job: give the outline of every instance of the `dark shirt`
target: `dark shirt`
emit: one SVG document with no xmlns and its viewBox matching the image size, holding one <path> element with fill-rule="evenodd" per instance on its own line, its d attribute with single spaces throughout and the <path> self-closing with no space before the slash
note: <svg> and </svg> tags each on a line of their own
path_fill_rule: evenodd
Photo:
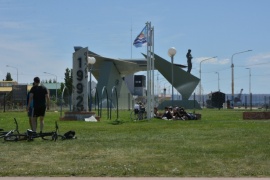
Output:
<svg viewBox="0 0 270 180">
<path fill-rule="evenodd" d="M 48 91 L 46 87 L 42 86 L 33 86 L 30 91 L 31 94 L 32 92 L 33 96 L 33 101 L 35 102 L 34 104 L 34 108 L 42 107 L 46 107 L 46 96 L 48 93 Z"/>
<path fill-rule="evenodd" d="M 166 117 L 168 119 L 172 119 L 173 118 L 171 113 L 169 112 L 171 111 L 165 111 L 165 112 L 162 117 Z"/>
</svg>

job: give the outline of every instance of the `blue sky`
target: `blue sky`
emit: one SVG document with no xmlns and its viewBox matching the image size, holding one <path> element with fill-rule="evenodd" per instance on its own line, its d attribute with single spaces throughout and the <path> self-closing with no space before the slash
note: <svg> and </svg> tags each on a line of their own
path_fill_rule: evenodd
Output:
<svg viewBox="0 0 270 180">
<path fill-rule="evenodd" d="M 171 61 L 167 54 L 169 47 L 175 47 L 177 51 L 174 59 L 175 63 L 187 65 L 185 54 L 192 48 L 193 64 L 192 74 L 198 77 L 200 76 L 199 69 L 201 60 L 216 56 L 217 58 L 205 61 L 201 65 L 202 86 L 204 94 L 213 91 L 217 91 L 219 82 L 221 92 L 231 94 L 231 57 L 235 53 L 251 49 L 253 51 L 234 55 L 233 60 L 235 67 L 235 95 L 243 88 L 243 93 L 249 93 L 249 72 L 247 68 L 251 68 L 251 91 L 255 94 L 270 93 L 270 85 L 269 81 L 270 73 L 270 26 L 269 22 L 270 14 L 270 0 L 163 0 L 138 0 L 134 1 L 128 0 L 45 0 L 0 0 L 0 78 L 5 79 L 7 72 L 11 73 L 13 79 L 16 80 L 16 68 L 18 71 L 19 83 L 32 83 L 33 77 L 38 76 L 43 80 L 56 79 L 53 75 L 43 74 L 44 71 L 56 75 L 59 82 L 63 82 L 65 68 L 72 68 L 72 55 L 74 46 L 88 47 L 92 51 L 107 57 L 118 58 L 142 58 L 141 52 L 145 53 L 146 48 L 135 48 L 130 45 L 148 20 L 155 29 L 155 53 L 167 60 Z M 157 92 L 164 87 L 170 88 L 170 84 L 160 75 L 156 72 L 155 80 L 158 80 Z M 7 67 L 6 65 L 12 66 L 17 68 Z M 145 71 L 139 74 L 146 74 Z M 218 73 L 220 78 L 218 82 Z"/>
</svg>

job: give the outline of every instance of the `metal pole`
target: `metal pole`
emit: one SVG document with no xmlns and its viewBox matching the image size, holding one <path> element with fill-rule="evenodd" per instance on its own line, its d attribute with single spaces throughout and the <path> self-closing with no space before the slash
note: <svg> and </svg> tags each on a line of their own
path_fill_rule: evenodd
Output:
<svg viewBox="0 0 270 180">
<path fill-rule="evenodd" d="M 60 116 L 62 119 L 62 104 L 63 100 L 64 92 L 66 88 L 65 83 L 64 86 L 62 93 L 61 99 L 61 103 Z"/>
<path fill-rule="evenodd" d="M 252 110 L 252 104 L 251 106 L 252 102 L 251 91 L 251 68 L 245 68 L 249 70 L 249 87 L 250 101 L 250 110 Z"/>
<path fill-rule="evenodd" d="M 250 93 L 250 110 L 252 110 L 252 93 Z"/>
<path fill-rule="evenodd" d="M 55 76 L 56 81 L 55 85 L 56 83 L 55 88 L 55 92 L 56 102 L 57 104 L 57 76 Z"/>
<path fill-rule="evenodd" d="M 174 74 L 173 66 L 174 60 L 174 56 L 176 53 L 176 49 L 173 47 L 171 47 L 170 49 L 169 47 L 168 54 L 171 58 L 171 83 L 172 87 L 171 102 L 172 107 L 174 104 L 174 76 L 173 78 Z"/>
<path fill-rule="evenodd" d="M 232 76 L 232 80 L 231 84 L 232 88 L 231 86 L 232 90 L 232 108 L 234 108 L 234 68 L 233 59 L 234 55 L 247 52 L 251 51 L 253 50 L 248 50 L 239 52 L 233 54 L 231 58 L 231 69 L 232 73 L 231 71 Z"/>
<path fill-rule="evenodd" d="M 91 89 L 92 91 L 92 87 L 91 83 L 92 85 L 92 80 L 91 75 L 92 77 L 92 71 L 91 73 L 92 69 L 92 65 L 91 65 L 90 69 L 89 73 L 90 71 L 90 76 L 89 89 L 89 94 L 90 98 L 89 101 L 90 99 L 89 106 L 89 110 L 91 113 L 92 109 L 92 96 Z"/>
<path fill-rule="evenodd" d="M 201 79 L 201 63 L 207 60 L 209 60 L 217 57 L 218 56 L 213 56 L 215 57 L 208 58 L 201 61 L 200 62 L 200 71 L 199 69 L 200 77 L 200 83 L 199 87 L 200 99 L 200 104 L 202 100 L 202 92 L 201 88 L 202 90 Z"/>
<path fill-rule="evenodd" d="M 231 75 L 232 81 L 231 82 L 232 90 L 231 88 L 232 92 L 232 96 L 231 103 L 232 107 L 230 108 L 234 108 L 234 67 L 233 60 L 233 56 L 232 54 L 231 63 Z"/>
<path fill-rule="evenodd" d="M 201 106 L 202 98 L 202 92 L 201 87 L 202 89 L 201 85 L 202 87 L 201 82 L 201 64 L 202 60 L 200 63 L 200 68 L 199 72 L 200 74 L 200 78 L 199 91 L 200 95 L 199 93 L 200 97 L 200 104 Z"/>
<path fill-rule="evenodd" d="M 220 91 L 219 80 L 219 72 L 216 72 L 217 75 L 218 73 L 218 91 Z"/>
<path fill-rule="evenodd" d="M 251 94 L 251 69 L 249 69 L 249 90 Z"/>
<path fill-rule="evenodd" d="M 171 102 L 172 100 L 172 106 L 174 106 L 174 96 L 173 98 L 174 90 L 174 81 L 173 74 L 174 76 L 173 66 L 174 60 L 174 56 L 171 56 L 171 63 L 172 77 L 172 97 Z"/>
<path fill-rule="evenodd" d="M 219 76 L 219 72 L 218 74 L 218 91 L 220 91 L 220 86 L 219 79 L 220 81 Z"/>
</svg>

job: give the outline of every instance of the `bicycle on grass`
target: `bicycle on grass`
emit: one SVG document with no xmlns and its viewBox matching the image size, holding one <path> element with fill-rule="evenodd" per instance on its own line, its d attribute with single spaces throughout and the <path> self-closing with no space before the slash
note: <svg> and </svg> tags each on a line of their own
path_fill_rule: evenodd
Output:
<svg viewBox="0 0 270 180">
<path fill-rule="evenodd" d="M 55 131 L 49 132 L 43 132 L 37 133 L 33 131 L 28 129 L 26 135 L 27 133 L 28 139 L 26 140 L 30 141 L 34 139 L 35 138 L 42 138 L 44 140 L 53 140 L 55 141 L 59 139 L 64 140 L 65 138 L 65 136 L 59 134 L 59 127 L 57 122 L 55 120 Z"/>
<path fill-rule="evenodd" d="M 16 118 L 14 118 L 14 122 L 16 126 L 15 129 L 8 131 L 4 131 L 2 128 L 0 134 L 0 138 L 4 138 L 4 137 L 15 133 L 19 134 L 18 125 Z"/>
<path fill-rule="evenodd" d="M 24 140 L 31 141 L 35 138 L 42 138 L 44 140 L 52 140 L 56 141 L 58 139 L 65 139 L 65 137 L 61 135 L 58 134 L 59 130 L 59 128 L 57 122 L 55 122 L 55 131 L 49 132 L 42 132 L 38 133 L 34 132 L 33 131 L 28 129 L 26 133 L 19 133 L 18 129 L 18 125 L 16 119 L 17 118 L 14 118 L 16 125 L 16 133 L 5 134 L 4 139 L 6 141 L 22 141 Z"/>
<path fill-rule="evenodd" d="M 143 110 L 133 109 L 135 110 L 131 111 L 130 118 L 133 122 L 134 121 L 146 119 L 146 112 Z"/>
</svg>

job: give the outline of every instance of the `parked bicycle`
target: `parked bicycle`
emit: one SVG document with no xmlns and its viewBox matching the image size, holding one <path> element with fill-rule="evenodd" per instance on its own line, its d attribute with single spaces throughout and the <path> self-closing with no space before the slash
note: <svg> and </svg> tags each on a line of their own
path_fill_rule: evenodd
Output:
<svg viewBox="0 0 270 180">
<path fill-rule="evenodd" d="M 18 125 L 16 118 L 14 118 L 14 122 L 16 126 L 15 129 L 8 131 L 4 131 L 2 128 L 2 131 L 0 133 L 0 138 L 4 138 L 6 136 L 10 135 L 14 133 L 19 134 Z"/>
<path fill-rule="evenodd" d="M 18 129 L 18 124 L 16 118 L 14 118 L 16 126 L 16 130 L 15 130 L 11 133 L 5 135 L 4 138 L 5 141 L 22 141 L 24 140 L 31 141 L 35 138 L 42 138 L 44 140 L 52 140 L 56 141 L 58 139 L 65 139 L 65 137 L 61 135 L 58 134 L 59 128 L 57 122 L 55 122 L 55 130 L 51 132 L 42 132 L 38 133 L 34 132 L 33 131 L 28 129 L 26 133 L 20 133 Z M 17 133 L 14 133 L 15 132 Z"/>
<path fill-rule="evenodd" d="M 133 122 L 134 121 L 146 119 L 146 114 L 145 110 L 141 110 L 135 109 L 132 111 L 131 110 L 130 118 Z"/>
<path fill-rule="evenodd" d="M 44 140 L 53 140 L 55 141 L 59 139 L 64 140 L 65 138 L 65 136 L 59 134 L 59 127 L 57 122 L 55 120 L 55 131 L 49 132 L 43 132 L 37 133 L 29 129 L 28 128 L 26 135 L 27 133 L 27 137 L 28 139 L 26 140 L 30 141 L 34 139 L 35 138 L 42 138 Z"/>
</svg>

